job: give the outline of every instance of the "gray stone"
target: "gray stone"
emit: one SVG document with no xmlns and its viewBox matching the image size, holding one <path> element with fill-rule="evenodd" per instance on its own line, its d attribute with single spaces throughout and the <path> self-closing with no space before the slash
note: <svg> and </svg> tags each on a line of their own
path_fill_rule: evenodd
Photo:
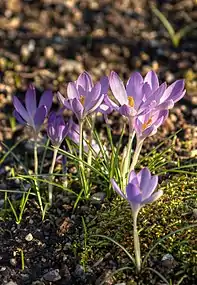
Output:
<svg viewBox="0 0 197 285">
<path fill-rule="evenodd" d="M 12 281 L 12 280 L 7 283 L 4 285 L 17 285 L 17 283 Z"/>
<path fill-rule="evenodd" d="M 44 274 L 43 278 L 47 281 L 51 282 L 55 282 L 62 279 L 61 278 L 61 277 L 59 273 L 59 269 L 54 269 L 56 270 L 52 270 L 48 272 L 45 274 Z"/>
<path fill-rule="evenodd" d="M 17 262 L 15 258 L 11 258 L 10 260 L 10 264 L 13 266 L 16 266 Z"/>
<path fill-rule="evenodd" d="M 33 240 L 33 236 L 30 232 L 29 234 L 25 236 L 25 240 L 29 242 Z"/>
<path fill-rule="evenodd" d="M 103 202 L 106 195 L 104 192 L 98 192 L 94 194 L 93 194 L 91 198 L 92 205 L 93 204 L 97 204 L 97 205 L 102 203 Z"/>
</svg>

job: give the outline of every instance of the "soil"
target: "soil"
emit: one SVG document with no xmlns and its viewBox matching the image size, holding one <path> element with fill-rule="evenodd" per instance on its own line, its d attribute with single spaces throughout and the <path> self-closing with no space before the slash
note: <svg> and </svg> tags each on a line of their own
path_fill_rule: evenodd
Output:
<svg viewBox="0 0 197 285">
<path fill-rule="evenodd" d="M 132 71 L 139 70 L 144 76 L 148 70 L 153 69 L 158 73 L 160 80 L 170 83 L 179 78 L 186 78 L 187 95 L 176 106 L 171 112 L 168 119 L 157 135 L 148 139 L 143 155 L 176 131 L 182 129 L 178 135 L 174 149 L 176 159 L 189 163 L 196 163 L 197 131 L 197 28 L 185 35 L 177 48 L 174 48 L 167 32 L 150 8 L 153 3 L 165 14 L 176 31 L 197 22 L 197 5 L 195 0 L 173 1 L 156 1 L 140 0 L 136 1 L 104 0 L 97 1 L 87 0 L 80 1 L 44 0 L 37 1 L 25 0 L 0 0 L 0 141 L 1 159 L 7 151 L 4 142 L 9 148 L 25 136 L 30 138 L 30 134 L 27 129 L 15 124 L 12 115 L 13 108 L 11 96 L 15 95 L 22 99 L 29 84 L 34 83 L 40 95 L 44 89 L 58 90 L 64 93 L 66 83 L 75 79 L 83 70 L 87 70 L 96 81 L 103 75 L 108 75 L 111 70 L 117 71 L 122 78 L 127 79 Z M 3 206 L 4 192 L 0 191 L 0 207 L 3 213 L 0 219 L 0 278 L 1 284 L 14 285 L 34 285 L 55 284 L 59 285 L 80 284 L 92 284 L 99 285 L 107 275 L 119 268 L 120 262 L 115 248 L 109 246 L 102 252 L 101 260 L 95 260 L 92 251 L 88 252 L 89 260 L 83 268 L 84 253 L 84 230 L 81 217 L 86 215 L 86 222 L 93 220 L 95 216 L 101 214 L 100 210 L 104 208 L 109 209 L 111 201 L 106 199 L 99 204 L 81 201 L 74 211 L 75 196 L 56 190 L 54 204 L 43 221 L 37 202 L 32 195 L 29 200 L 21 224 L 17 225 L 12 213 L 8 211 L 4 215 Z M 4 161 L 0 168 L 0 189 L 20 190 L 20 183 L 19 179 L 10 180 L 12 169 L 19 169 L 19 165 L 11 153 Z M 15 150 L 14 154 L 32 169 L 33 158 L 32 149 L 23 141 Z M 129 272 L 125 274 L 122 284 L 165 284 L 144 272 L 144 283 L 134 274 L 132 279 Z M 116 113 L 108 118 L 113 131 L 113 138 L 115 142 L 119 139 L 123 124 L 122 118 Z M 196 277 L 191 275 L 178 284 L 196 284 Z M 102 117 L 97 123 L 97 129 L 106 136 Z M 10 197 L 20 203 L 21 195 L 14 192 Z M 45 165 L 43 169 L 48 169 L 50 164 L 51 152 Z M 118 284 L 115 279 L 109 279 L 107 284 Z M 57 100 L 54 97 L 54 109 L 58 109 Z M 123 144 L 127 142 L 127 132 L 124 133 Z M 23 271 L 21 253 L 23 253 L 25 262 Z M 163 145 L 167 147 L 171 144 L 167 140 Z M 71 165 L 69 169 L 70 173 L 75 171 Z M 46 135 L 43 130 L 42 136 L 45 141 Z M 24 187 L 28 188 L 28 184 L 25 180 Z M 192 273 L 197 266 L 194 263 Z M 174 285 L 178 283 L 175 276 Z"/>
</svg>

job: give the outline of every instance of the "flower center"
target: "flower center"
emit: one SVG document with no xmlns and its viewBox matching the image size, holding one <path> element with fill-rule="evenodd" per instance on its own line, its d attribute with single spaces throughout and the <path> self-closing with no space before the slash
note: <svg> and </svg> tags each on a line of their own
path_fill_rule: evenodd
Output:
<svg viewBox="0 0 197 285">
<path fill-rule="evenodd" d="M 149 118 L 146 122 L 142 124 L 142 129 L 143 131 L 148 127 L 150 126 L 152 122 L 152 118 Z"/>
<path fill-rule="evenodd" d="M 134 107 L 134 100 L 132 96 L 128 96 L 128 104 L 130 107 Z"/>
<path fill-rule="evenodd" d="M 79 98 L 81 104 L 84 106 L 85 100 L 85 96 L 80 96 L 80 100 Z"/>
</svg>

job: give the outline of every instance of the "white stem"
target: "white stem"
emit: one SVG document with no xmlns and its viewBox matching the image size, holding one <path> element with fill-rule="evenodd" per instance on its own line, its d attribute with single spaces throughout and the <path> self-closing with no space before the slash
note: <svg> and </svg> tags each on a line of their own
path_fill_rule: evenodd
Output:
<svg viewBox="0 0 197 285">
<path fill-rule="evenodd" d="M 52 162 L 49 172 L 50 175 L 49 182 L 53 182 L 54 177 L 52 176 L 54 169 L 56 160 L 59 147 L 58 147 L 54 149 Z M 48 186 L 49 203 L 51 206 L 52 204 L 53 188 L 53 185 L 49 183 Z"/>
</svg>

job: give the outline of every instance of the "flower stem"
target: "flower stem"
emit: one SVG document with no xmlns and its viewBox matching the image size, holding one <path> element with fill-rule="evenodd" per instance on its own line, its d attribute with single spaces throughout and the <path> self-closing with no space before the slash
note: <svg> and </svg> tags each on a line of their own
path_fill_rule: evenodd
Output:
<svg viewBox="0 0 197 285">
<path fill-rule="evenodd" d="M 90 131 L 89 142 L 88 153 L 88 157 L 87 161 L 90 166 L 91 166 L 92 162 L 92 153 L 91 144 L 92 146 L 93 133 L 95 125 L 95 120 L 96 118 L 94 113 L 92 116 L 92 123 Z M 90 174 L 90 167 L 88 170 L 88 174 Z"/>
<path fill-rule="evenodd" d="M 79 129 L 80 127 L 79 133 L 80 131 L 79 146 L 79 160 L 80 158 L 79 165 L 80 173 L 82 185 L 84 192 L 86 198 L 88 198 L 89 193 L 88 192 L 88 188 L 87 181 L 86 179 L 84 166 L 83 161 L 83 121 L 82 119 L 79 123 Z"/>
<path fill-rule="evenodd" d="M 137 220 L 138 212 L 134 212 L 133 215 L 133 231 L 134 243 L 134 247 L 136 263 L 137 271 L 140 272 L 141 268 L 141 258 L 140 245 L 138 232 L 137 227 Z"/>
<path fill-rule="evenodd" d="M 132 160 L 132 162 L 130 168 L 130 173 L 133 169 L 134 170 L 135 167 L 138 161 L 139 156 L 140 154 L 144 139 L 141 140 L 137 139 L 137 143 L 134 154 Z"/>
<path fill-rule="evenodd" d="M 52 163 L 49 171 L 50 177 L 50 182 L 54 181 L 53 180 L 53 176 L 52 176 L 54 169 L 56 160 L 59 147 L 58 147 L 54 149 Z M 51 206 L 52 204 L 53 188 L 53 185 L 49 183 L 48 186 L 49 203 Z"/>
<path fill-rule="evenodd" d="M 38 168 L 38 159 L 37 144 L 37 136 L 35 136 L 34 143 L 34 173 L 36 177 L 34 178 L 36 178 L 35 181 L 35 187 L 38 199 L 42 213 L 43 213 L 43 209 L 42 200 L 39 189 L 38 180 L 37 182 Z"/>
<path fill-rule="evenodd" d="M 128 178 L 129 168 L 131 157 L 131 153 L 133 140 L 135 136 L 135 132 L 132 127 L 132 122 L 130 118 L 129 125 L 129 138 L 127 146 L 127 149 L 125 153 L 125 158 L 123 162 L 123 167 L 122 174 L 123 184 L 122 189 L 125 189 L 128 181 L 127 182 Z"/>
</svg>

